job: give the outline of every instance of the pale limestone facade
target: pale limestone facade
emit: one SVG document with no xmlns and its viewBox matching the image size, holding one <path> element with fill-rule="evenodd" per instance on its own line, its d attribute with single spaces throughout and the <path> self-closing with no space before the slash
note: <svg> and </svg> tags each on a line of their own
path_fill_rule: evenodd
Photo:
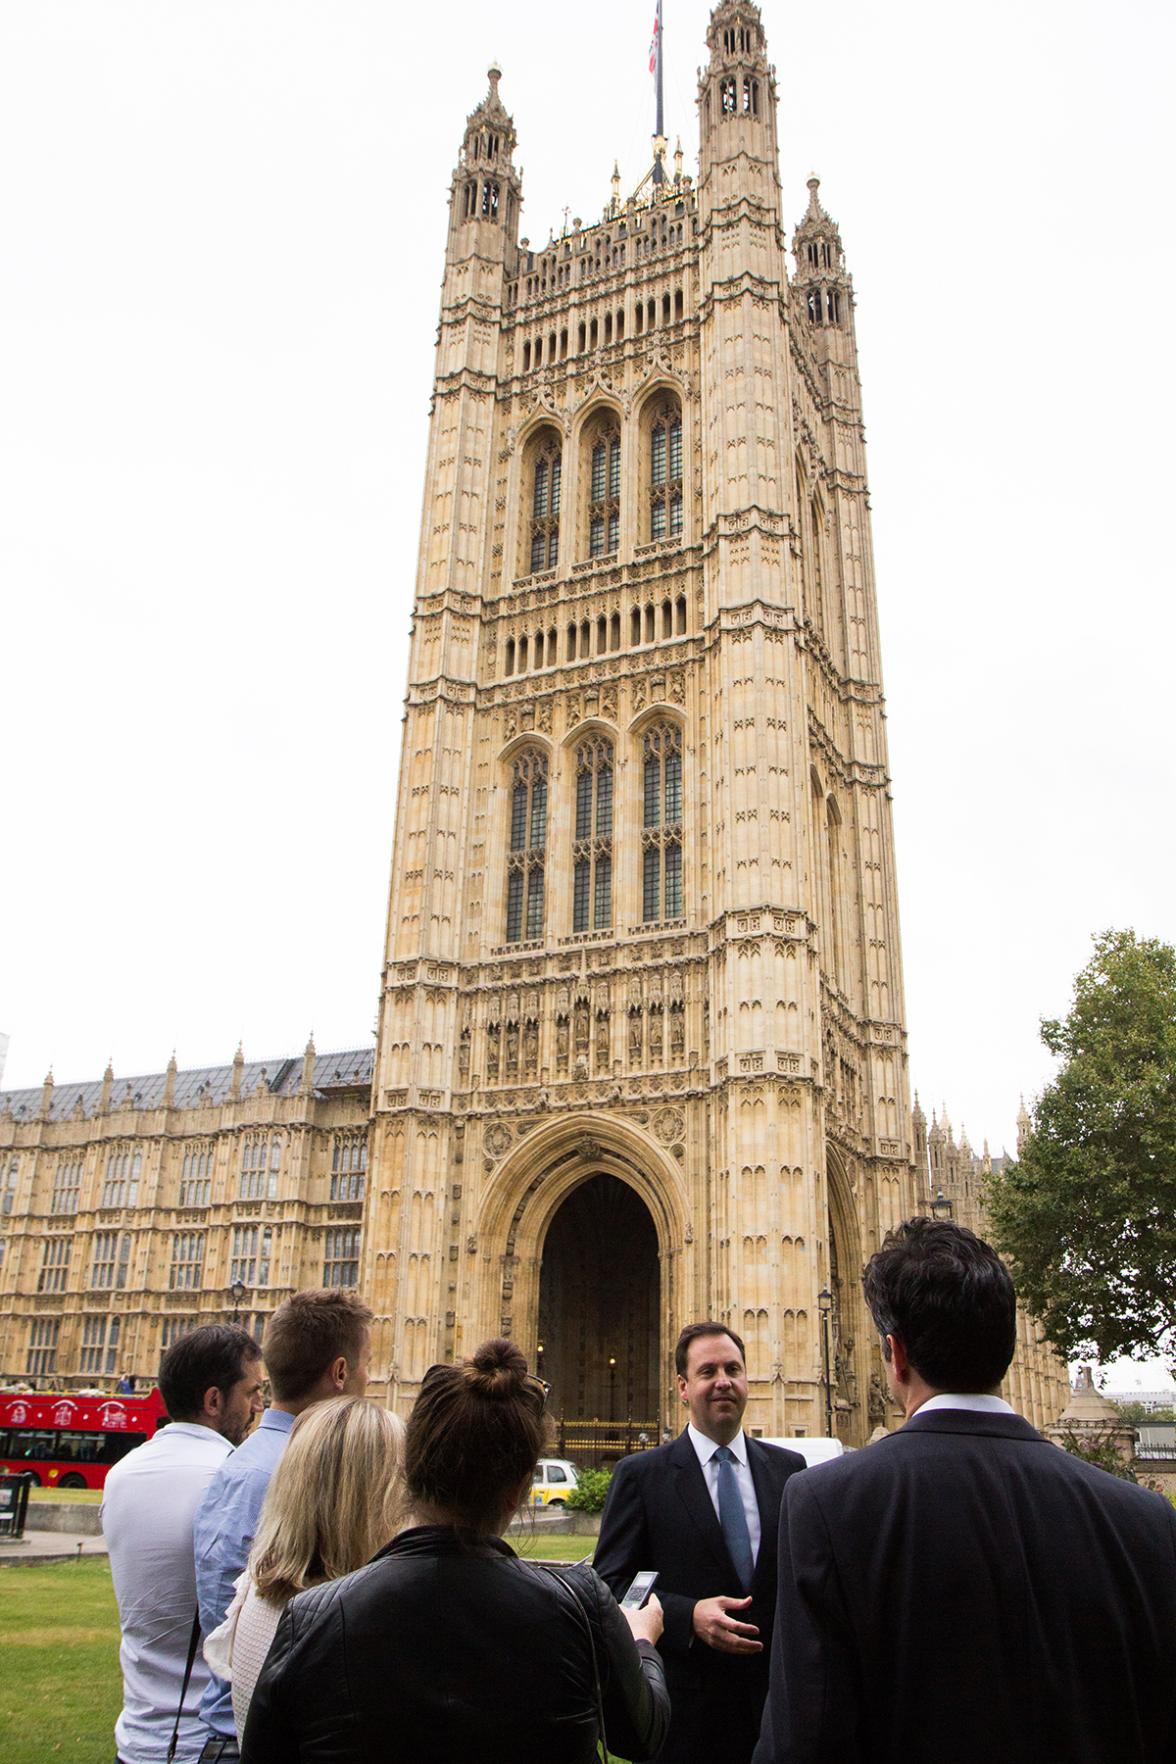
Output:
<svg viewBox="0 0 1176 1764">
<path fill-rule="evenodd" d="M 612 1355 L 613 1411 L 672 1420 L 671 1346 L 681 1324 L 701 1314 L 727 1319 L 747 1338 L 753 1424 L 769 1434 L 824 1431 L 819 1290 L 837 1297 L 832 1358 L 843 1433 L 863 1442 L 875 1352 L 852 1272 L 915 1200 L 897 905 L 853 299 L 839 236 L 811 182 L 789 269 L 778 175 L 775 83 L 756 6 L 733 2 L 714 11 L 699 92 L 700 176 L 653 183 L 536 251 L 518 237 L 521 192 L 498 74 L 469 121 L 452 187 L 378 1046 L 363 1286 L 379 1315 L 377 1357 L 403 1401 L 431 1363 L 502 1329 L 533 1349 L 575 1329 L 543 1287 L 546 1237 L 566 1200 L 589 1178 L 610 1175 L 637 1195 L 654 1229 L 626 1284 L 657 1282 L 658 1339 L 651 1360 L 620 1339 Z M 604 1411 L 603 1371 L 582 1401 Z"/>
<path fill-rule="evenodd" d="M 733 0 L 713 12 L 699 89 L 700 173 L 693 182 L 678 157 L 625 202 L 617 179 L 603 218 L 533 250 L 519 235 L 521 186 L 497 69 L 467 126 L 452 184 L 377 1052 L 234 1067 L 0 1098 L 0 1173 L 13 1167 L 0 1286 L 0 1371 L 77 1386 L 125 1365 L 150 1378 L 161 1344 L 195 1316 L 226 1315 L 236 1266 L 257 1320 L 289 1289 L 350 1273 L 361 1185 L 339 1186 L 336 1147 L 362 1139 L 367 1169 L 358 1284 L 376 1312 L 374 1387 L 404 1409 L 428 1365 L 501 1330 L 515 1335 L 551 1379 L 557 1414 L 675 1424 L 671 1346 L 684 1321 L 715 1315 L 745 1335 L 751 1381 L 748 1425 L 768 1435 L 825 1432 L 826 1371 L 819 1293 L 832 1292 L 827 1388 L 840 1433 L 860 1445 L 883 1415 L 879 1359 L 855 1274 L 891 1223 L 927 1205 L 910 1108 L 887 757 L 852 290 L 838 233 L 811 179 L 789 266 L 778 174 L 775 83 L 756 6 Z M 121 1156 L 141 1154 L 135 1201 L 118 1189 Z M 107 1314 L 121 1318 L 116 1352 L 93 1339 Z M 259 1177 L 256 1147 L 264 1138 L 279 1166 Z M 205 1157 L 208 1193 L 185 1185 Z"/>
<path fill-rule="evenodd" d="M 135 1373 L 141 1390 L 153 1381 L 161 1352 L 181 1333 L 201 1322 L 222 1321 L 234 1310 L 233 1282 L 240 1280 L 239 1315 L 259 1338 L 265 1318 L 284 1295 L 305 1285 L 356 1284 L 368 1144 L 371 1050 L 319 1056 L 311 1045 L 297 1058 L 247 1063 L 240 1053 L 226 1066 L 180 1072 L 173 1061 L 164 1073 L 116 1081 L 109 1067 L 103 1081 L 0 1094 L 0 1383 L 32 1377 L 41 1389 L 110 1385 L 123 1370 Z"/>
</svg>

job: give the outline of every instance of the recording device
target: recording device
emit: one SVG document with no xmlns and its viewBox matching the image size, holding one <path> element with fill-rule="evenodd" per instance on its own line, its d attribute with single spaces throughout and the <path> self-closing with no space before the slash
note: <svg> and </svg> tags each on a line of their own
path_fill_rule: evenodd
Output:
<svg viewBox="0 0 1176 1764">
<path fill-rule="evenodd" d="M 622 1608 L 639 1609 L 645 1604 L 653 1590 L 658 1578 L 658 1571 L 648 1570 L 639 1572 L 633 1579 L 620 1602 Z"/>
</svg>

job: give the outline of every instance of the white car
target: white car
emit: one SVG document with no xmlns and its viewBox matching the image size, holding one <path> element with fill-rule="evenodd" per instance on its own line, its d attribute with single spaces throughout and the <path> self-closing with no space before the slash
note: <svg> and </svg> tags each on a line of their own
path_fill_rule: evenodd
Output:
<svg viewBox="0 0 1176 1764">
<path fill-rule="evenodd" d="M 532 1506 L 556 1509 L 563 1508 L 566 1504 L 568 1494 L 578 1486 L 577 1469 L 569 1460 L 543 1459 L 535 1466 L 531 1498 Z"/>
</svg>

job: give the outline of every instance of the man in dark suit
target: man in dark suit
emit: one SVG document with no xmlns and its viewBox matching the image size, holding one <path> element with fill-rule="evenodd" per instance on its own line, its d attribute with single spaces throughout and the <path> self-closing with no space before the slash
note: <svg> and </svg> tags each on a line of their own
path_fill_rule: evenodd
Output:
<svg viewBox="0 0 1176 1764">
<path fill-rule="evenodd" d="M 779 1534 L 779 1597 L 769 1692 L 756 1764 L 1092 1764 L 1173 1764 L 1176 1749 L 1176 1513 L 1166 1501 L 1056 1448 L 994 1394 L 1015 1349 L 1015 1294 L 1006 1268 L 991 1248 L 961 1226 L 918 1217 L 891 1233 L 865 1270 L 865 1296 L 882 1340 L 891 1390 L 908 1417 L 901 1431 L 792 1483 L 784 1503 Z"/>
<path fill-rule="evenodd" d="M 746 1437 L 740 1424 L 749 1394 L 743 1341 L 723 1324 L 705 1321 L 682 1330 L 675 1357 L 679 1393 L 690 1414 L 687 1429 L 671 1444 L 623 1459 L 616 1467 L 602 1519 L 594 1566 L 619 1598 L 640 1569 L 655 1569 L 666 1623 L 660 1646 L 673 1708 L 669 1732 L 658 1764 L 747 1764 L 756 1740 L 766 1687 L 776 1579 L 775 1540 L 784 1484 L 805 1462 L 799 1455 Z"/>
</svg>

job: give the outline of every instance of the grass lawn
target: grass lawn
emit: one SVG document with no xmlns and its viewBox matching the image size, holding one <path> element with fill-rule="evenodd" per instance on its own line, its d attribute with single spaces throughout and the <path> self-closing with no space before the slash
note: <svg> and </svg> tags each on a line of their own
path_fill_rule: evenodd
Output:
<svg viewBox="0 0 1176 1764">
<path fill-rule="evenodd" d="M 113 1728 L 121 1703 L 117 1612 L 109 1568 L 105 1558 L 93 1557 L 42 1566 L 31 1564 L 0 1565 L 0 1759 L 5 1764 L 49 1764 L 56 1759 L 76 1764 L 111 1764 L 114 1754 Z M 536 1559 L 576 1560 L 596 1544 L 593 1537 L 520 1537 L 518 1553 Z"/>
<path fill-rule="evenodd" d="M 111 1764 L 114 1754 L 113 1726 L 121 1704 L 117 1612 L 109 1568 L 105 1558 L 92 1557 L 75 1561 L 40 1566 L 24 1563 L 0 1566 L 0 1757 L 7 1764 L 50 1764 L 50 1760 L 70 1760 L 72 1764 Z"/>
<path fill-rule="evenodd" d="M 100 1505 L 102 1500 L 102 1490 L 32 1487 L 29 1494 L 30 1505 L 39 1503 Z"/>
</svg>

